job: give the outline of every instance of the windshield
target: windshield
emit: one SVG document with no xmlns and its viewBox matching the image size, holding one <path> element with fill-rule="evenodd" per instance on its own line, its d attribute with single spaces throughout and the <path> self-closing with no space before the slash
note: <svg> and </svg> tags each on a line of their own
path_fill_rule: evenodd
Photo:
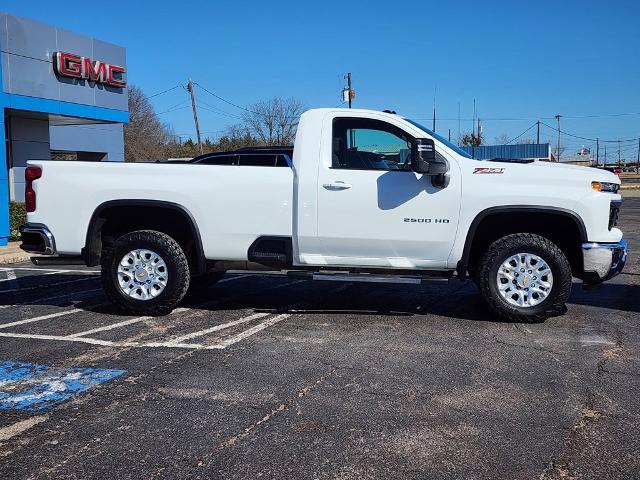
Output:
<svg viewBox="0 0 640 480">
<path fill-rule="evenodd" d="M 424 131 L 434 138 L 448 147 L 463 157 L 471 159 L 472 157 L 471 155 L 459 147 L 436 133 L 412 120 L 405 118 L 405 120 L 415 126 Z"/>
</svg>

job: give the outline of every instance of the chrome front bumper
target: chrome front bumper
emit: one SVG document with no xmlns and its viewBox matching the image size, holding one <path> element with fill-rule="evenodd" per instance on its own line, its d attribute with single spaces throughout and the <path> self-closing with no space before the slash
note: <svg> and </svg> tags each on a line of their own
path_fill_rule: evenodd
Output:
<svg viewBox="0 0 640 480">
<path fill-rule="evenodd" d="M 601 283 L 610 279 L 622 271 L 626 261 L 628 247 L 625 239 L 617 243 L 583 243 L 582 246 L 584 271 L 583 282 L 592 285 Z"/>
<path fill-rule="evenodd" d="M 21 243 L 20 248 L 26 252 L 44 255 L 56 255 L 56 249 L 55 240 L 53 235 L 46 225 L 34 223 L 28 223 L 23 225 L 19 229 L 21 236 Z"/>
</svg>

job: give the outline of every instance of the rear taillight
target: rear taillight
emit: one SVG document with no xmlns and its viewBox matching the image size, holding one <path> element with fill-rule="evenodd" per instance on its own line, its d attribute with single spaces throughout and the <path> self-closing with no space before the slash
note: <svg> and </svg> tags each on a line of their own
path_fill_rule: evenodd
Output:
<svg viewBox="0 0 640 480">
<path fill-rule="evenodd" d="M 30 166 L 25 169 L 25 204 L 27 212 L 34 212 L 36 209 L 36 193 L 33 187 L 33 182 L 38 179 L 42 177 L 42 171 L 41 167 L 34 166 Z"/>
</svg>

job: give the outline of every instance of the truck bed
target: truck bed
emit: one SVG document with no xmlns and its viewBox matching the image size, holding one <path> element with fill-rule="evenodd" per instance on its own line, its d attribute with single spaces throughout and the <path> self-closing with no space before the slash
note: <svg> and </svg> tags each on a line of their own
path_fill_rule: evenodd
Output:
<svg viewBox="0 0 640 480">
<path fill-rule="evenodd" d="M 95 210 L 103 203 L 116 200 L 154 200 L 178 204 L 188 211 L 199 229 L 206 257 L 211 259 L 246 260 L 249 247 L 258 236 L 291 236 L 292 225 L 293 173 L 292 168 L 277 168 L 248 166 L 150 163 L 100 163 L 69 161 L 34 161 L 29 164 L 42 166 L 42 178 L 33 184 L 37 194 L 37 210 L 29 216 L 29 223 L 46 223 L 55 237 L 58 254 L 78 255 L 85 244 L 86 228 Z"/>
</svg>

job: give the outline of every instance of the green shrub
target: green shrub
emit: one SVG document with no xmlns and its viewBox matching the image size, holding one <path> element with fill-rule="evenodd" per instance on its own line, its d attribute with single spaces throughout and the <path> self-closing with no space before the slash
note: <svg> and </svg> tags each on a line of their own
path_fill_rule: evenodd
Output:
<svg viewBox="0 0 640 480">
<path fill-rule="evenodd" d="M 19 226 L 26 223 L 26 208 L 24 203 L 10 202 L 9 208 L 10 218 L 10 241 L 20 240 Z"/>
</svg>

